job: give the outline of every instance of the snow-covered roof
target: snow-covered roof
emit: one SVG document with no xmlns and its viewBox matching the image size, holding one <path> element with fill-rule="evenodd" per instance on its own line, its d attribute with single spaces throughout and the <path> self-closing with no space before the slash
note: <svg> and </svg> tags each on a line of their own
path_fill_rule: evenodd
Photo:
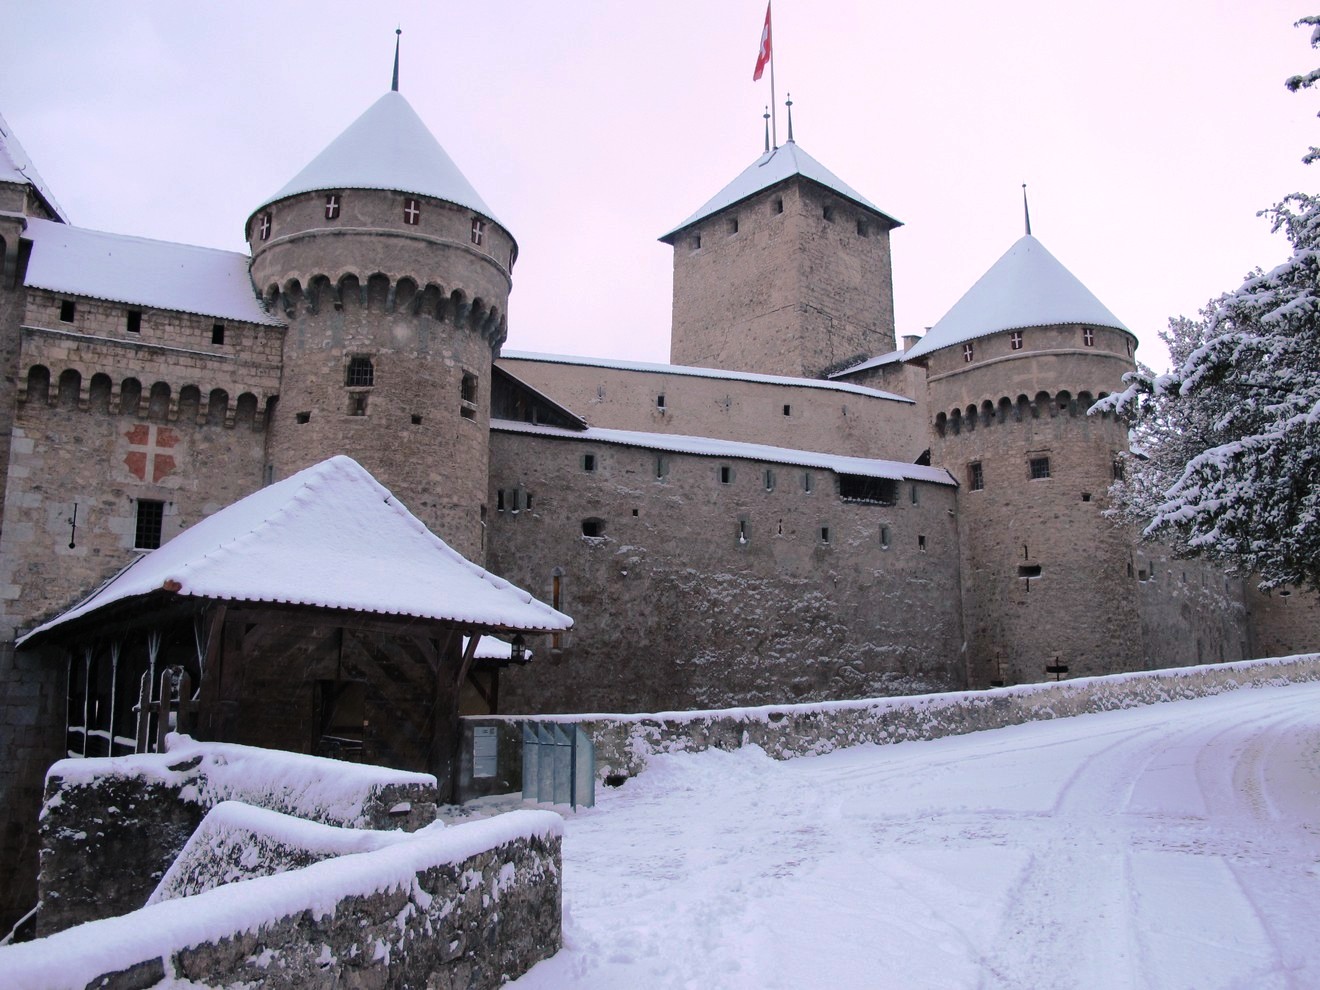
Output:
<svg viewBox="0 0 1320 990">
<path fill-rule="evenodd" d="M 55 200 L 23 147 L 7 121 L 0 114 L 0 182 L 10 182 L 31 185 L 51 210 L 62 220 L 67 223 L 68 219 L 63 210 Z"/>
<path fill-rule="evenodd" d="M 1020 239 L 972 286 L 931 330 L 905 354 L 905 359 L 916 358 L 938 350 L 1001 331 L 1031 327 L 1074 324 L 1110 327 L 1129 332 L 1128 328 L 1033 236 L 1027 235 Z"/>
<path fill-rule="evenodd" d="M 913 399 L 898 394 L 866 387 L 824 380 L 739 372 L 717 369 L 639 362 L 630 362 L 599 358 L 507 350 L 501 352 L 501 359 L 529 361 L 604 368 L 618 370 L 748 382 L 817 389 L 861 395 L 912 404 Z"/>
<path fill-rule="evenodd" d="M 82 603 L 19 640 L 25 640 L 113 603 L 161 591 L 210 599 L 280 603 L 447 621 L 489 629 L 520 631 L 564 630 L 572 627 L 572 619 L 461 556 L 432 533 L 358 463 L 342 454 L 310 467 L 224 508 L 138 560 Z"/>
<path fill-rule="evenodd" d="M 33 245 L 25 277 L 25 286 L 61 293 L 272 326 L 284 325 L 264 309 L 252 285 L 247 254 L 90 230 L 31 217 L 24 235 Z"/>
<path fill-rule="evenodd" d="M 395 90 L 383 95 L 274 195 L 267 198 L 253 213 L 272 203 L 295 194 L 322 190 L 363 189 L 390 190 L 435 198 L 467 208 L 498 222 L 496 217 L 403 96 Z"/>
<path fill-rule="evenodd" d="M 908 480 L 953 485 L 957 483 L 945 469 L 887 460 L 863 458 L 703 437 L 630 431 L 589 427 L 582 432 L 536 424 L 492 419 L 491 431 L 537 435 L 553 438 L 621 445 L 674 453 L 755 461 L 826 470 L 838 473 L 894 480 Z"/>
<path fill-rule="evenodd" d="M 893 226 L 900 226 L 901 222 L 888 215 L 837 177 L 793 141 L 762 155 L 692 215 L 662 236 L 660 241 L 667 241 L 680 231 L 743 200 L 794 176 L 802 176 L 815 182 L 883 217 Z"/>
<path fill-rule="evenodd" d="M 894 350 L 871 358 L 827 376 L 830 379 L 836 379 L 877 367 L 899 362 L 903 359 L 904 352 L 900 350 Z"/>
</svg>

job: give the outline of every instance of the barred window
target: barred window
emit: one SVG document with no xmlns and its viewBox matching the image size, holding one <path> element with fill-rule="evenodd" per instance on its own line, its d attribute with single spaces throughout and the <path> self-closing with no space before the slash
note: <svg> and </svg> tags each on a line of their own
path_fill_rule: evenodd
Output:
<svg viewBox="0 0 1320 990">
<path fill-rule="evenodd" d="M 368 387 L 374 385 L 374 367 L 370 358 L 365 356 L 355 356 L 350 359 L 346 371 L 345 385 L 351 387 Z"/>
<path fill-rule="evenodd" d="M 163 529 L 164 502 L 155 500 L 139 499 L 136 506 L 137 510 L 134 547 L 138 549 L 153 550 L 161 546 Z"/>
<path fill-rule="evenodd" d="M 979 491 L 984 489 L 984 485 L 983 468 L 981 462 L 975 462 L 969 465 L 969 481 L 970 489 L 974 491 Z"/>
<path fill-rule="evenodd" d="M 1050 466 L 1050 462 L 1048 457 L 1035 457 L 1030 459 L 1030 478 L 1034 480 L 1039 479 L 1047 479 L 1051 477 Z"/>
</svg>

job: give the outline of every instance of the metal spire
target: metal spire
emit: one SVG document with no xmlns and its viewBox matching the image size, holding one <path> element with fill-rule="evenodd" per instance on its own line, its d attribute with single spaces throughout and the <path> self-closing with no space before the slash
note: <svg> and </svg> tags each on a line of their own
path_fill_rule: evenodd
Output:
<svg viewBox="0 0 1320 990">
<path fill-rule="evenodd" d="M 791 93 L 789 93 L 786 100 L 787 114 L 787 143 L 791 144 L 794 143 L 792 118 L 792 109 L 793 102 L 791 98 Z"/>
<path fill-rule="evenodd" d="M 764 150 L 767 154 L 771 151 L 770 140 L 770 114 L 768 104 L 763 115 L 765 123 L 765 143 Z"/>
<path fill-rule="evenodd" d="M 399 50 L 400 44 L 401 28 L 396 28 L 396 49 L 394 59 L 392 86 L 392 91 L 397 92 L 399 89 Z"/>
<path fill-rule="evenodd" d="M 1027 236 L 1031 236 L 1031 228 L 1027 196 L 1027 186 L 1024 182 L 1022 186 L 1023 192 L 1024 215 L 1025 225 L 1025 232 Z"/>
</svg>

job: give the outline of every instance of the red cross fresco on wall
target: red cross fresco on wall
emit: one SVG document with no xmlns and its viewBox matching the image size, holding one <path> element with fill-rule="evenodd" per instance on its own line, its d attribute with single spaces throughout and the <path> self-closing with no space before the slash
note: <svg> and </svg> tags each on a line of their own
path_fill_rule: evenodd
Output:
<svg viewBox="0 0 1320 990">
<path fill-rule="evenodd" d="M 177 465 L 173 450 L 179 441 L 179 434 L 171 428 L 138 423 L 125 433 L 130 449 L 123 460 L 130 472 L 143 481 L 158 482 L 174 470 Z"/>
</svg>

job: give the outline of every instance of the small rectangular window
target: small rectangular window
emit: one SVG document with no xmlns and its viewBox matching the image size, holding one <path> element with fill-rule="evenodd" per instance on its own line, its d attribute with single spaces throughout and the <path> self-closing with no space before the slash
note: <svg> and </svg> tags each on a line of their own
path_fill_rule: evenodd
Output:
<svg viewBox="0 0 1320 990">
<path fill-rule="evenodd" d="M 1112 476 L 1114 480 L 1119 481 L 1125 480 L 1125 466 L 1121 457 L 1115 457 L 1112 463 Z"/>
<path fill-rule="evenodd" d="M 911 504 L 916 505 L 919 503 L 919 496 L 918 487 L 913 483 L 910 487 L 910 500 Z"/>
<path fill-rule="evenodd" d="M 918 548 L 919 552 L 926 552 L 926 540 L 925 536 L 918 534 Z"/>
<path fill-rule="evenodd" d="M 804 472 L 802 477 L 803 489 L 804 493 L 811 493 L 813 489 L 813 480 L 810 472 Z"/>
<path fill-rule="evenodd" d="M 139 498 L 136 507 L 135 549 L 153 550 L 161 547 L 163 528 L 164 502 Z"/>
<path fill-rule="evenodd" d="M 775 482 L 776 480 L 774 471 L 771 469 L 766 469 L 764 473 L 764 487 L 767 492 L 773 491 L 775 487 Z"/>
<path fill-rule="evenodd" d="M 353 356 L 347 366 L 345 376 L 345 385 L 351 387 L 369 387 L 374 385 L 374 366 L 370 358 L 365 356 Z"/>
<path fill-rule="evenodd" d="M 868 228 L 866 222 L 858 218 L 856 226 L 858 236 L 864 238 L 868 237 Z"/>
<path fill-rule="evenodd" d="M 423 417 L 418 414 L 411 414 L 411 425 L 421 425 L 423 421 Z"/>
<path fill-rule="evenodd" d="M 307 424 L 310 420 L 310 411 L 303 411 L 295 414 L 295 422 L 300 425 Z"/>
<path fill-rule="evenodd" d="M 719 469 L 719 480 L 721 484 L 731 484 L 733 479 L 733 471 L 731 467 L 727 466 L 721 466 Z"/>
<path fill-rule="evenodd" d="M 971 341 L 963 344 L 963 353 L 964 361 L 968 363 L 972 362 L 974 359 L 974 345 Z"/>
<path fill-rule="evenodd" d="M 325 198 L 325 220 L 333 220 L 338 218 L 340 214 L 340 196 L 337 194 L 327 194 Z"/>
<path fill-rule="evenodd" d="M 127 310 L 126 328 L 127 332 L 134 333 L 141 333 L 142 313 L 140 310 Z"/>
<path fill-rule="evenodd" d="M 774 200 L 773 211 L 776 215 L 784 213 L 784 202 L 782 197 L 778 197 Z"/>
<path fill-rule="evenodd" d="M 1019 565 L 1018 570 L 1019 577 L 1031 579 L 1040 577 L 1042 570 L 1041 565 Z"/>
<path fill-rule="evenodd" d="M 506 493 L 504 489 L 497 490 L 496 506 L 497 512 L 503 512 L 506 508 Z"/>
<path fill-rule="evenodd" d="M 471 222 L 471 240 L 474 245 L 482 245 L 484 241 L 485 230 L 486 226 L 485 221 L 478 218 L 473 218 Z"/>
<path fill-rule="evenodd" d="M 662 456 L 657 456 L 655 462 L 655 477 L 658 479 L 664 479 L 669 474 L 669 463 L 668 459 Z"/>
<path fill-rule="evenodd" d="M 748 531 L 748 521 L 744 518 L 738 519 L 738 534 L 737 541 L 741 546 L 749 542 Z"/>
<path fill-rule="evenodd" d="M 840 496 L 843 500 L 883 505 L 894 505 L 898 500 L 899 483 L 894 480 L 847 474 L 838 475 Z"/>
<path fill-rule="evenodd" d="M 460 413 L 463 418 L 471 420 L 476 419 L 476 404 L 478 393 L 478 380 L 475 374 L 464 372 L 461 379 L 460 390 Z"/>
<path fill-rule="evenodd" d="M 891 535 L 889 526 L 881 524 L 879 532 L 881 548 L 885 550 L 890 548 Z"/>
<path fill-rule="evenodd" d="M 834 219 L 834 212 L 832 206 L 827 205 L 823 207 L 822 215 L 824 220 L 832 223 Z"/>
<path fill-rule="evenodd" d="M 696 234 L 692 237 L 691 244 L 691 250 L 700 250 L 702 246 L 701 234 Z"/>
<path fill-rule="evenodd" d="M 982 463 L 975 462 L 969 465 L 969 486 L 972 491 L 979 491 L 984 489 L 984 481 Z"/>
<path fill-rule="evenodd" d="M 662 411 L 666 409 L 666 398 L 664 394 L 659 394 L 656 398 L 656 408 Z"/>
<path fill-rule="evenodd" d="M 221 323 L 217 323 L 213 325 L 211 335 L 211 343 L 214 345 L 221 345 L 225 344 L 225 326 Z"/>
<path fill-rule="evenodd" d="M 72 323 L 75 321 L 76 313 L 76 303 L 72 300 L 62 300 L 60 306 L 60 313 L 59 318 L 61 322 Z"/>
<path fill-rule="evenodd" d="M 737 234 L 739 231 L 739 223 L 737 217 L 731 217 L 728 222 L 728 232 L 730 236 Z"/>
<path fill-rule="evenodd" d="M 366 416 L 367 412 L 368 397 L 368 393 L 353 393 L 349 395 L 348 415 L 353 416 Z"/>
<path fill-rule="evenodd" d="M 831 541 L 831 534 L 829 526 L 821 526 L 819 531 L 820 541 L 823 544 L 829 544 Z"/>
<path fill-rule="evenodd" d="M 784 404 L 782 408 L 783 416 L 787 417 L 791 416 L 791 404 Z"/>
<path fill-rule="evenodd" d="M 1035 457 L 1030 459 L 1030 478 L 1034 480 L 1041 479 L 1046 479 L 1051 478 L 1049 457 Z"/>
<path fill-rule="evenodd" d="M 1022 331 L 1013 331 L 1010 335 L 1010 345 L 1012 350 L 1020 350 L 1023 346 L 1023 335 Z"/>
<path fill-rule="evenodd" d="M 596 458 L 594 454 L 583 454 L 581 462 L 582 469 L 586 472 L 594 472 L 596 469 Z"/>
</svg>

